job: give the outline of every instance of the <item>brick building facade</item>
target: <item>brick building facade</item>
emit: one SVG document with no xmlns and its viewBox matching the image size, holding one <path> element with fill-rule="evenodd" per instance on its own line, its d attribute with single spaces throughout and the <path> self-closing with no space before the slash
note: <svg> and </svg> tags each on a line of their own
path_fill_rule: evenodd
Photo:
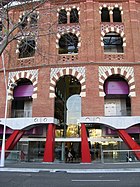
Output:
<svg viewBox="0 0 140 187">
<path fill-rule="evenodd" d="M 4 57 L 8 86 L 7 90 L 8 94 L 7 128 L 6 135 L 7 140 L 6 149 L 12 149 L 21 150 L 26 156 L 26 160 L 35 160 L 43 157 L 40 152 L 44 153 L 44 161 L 54 161 L 54 159 L 65 160 L 66 148 L 74 149 L 80 162 L 90 162 L 97 159 L 98 155 L 92 155 L 91 150 L 95 153 L 95 150 L 102 151 L 99 149 L 127 149 L 121 139 L 122 139 L 129 148 L 133 150 L 139 149 L 140 119 L 140 98 L 139 66 L 140 60 L 140 0 L 128 0 L 116 1 L 110 0 L 106 1 L 90 0 L 70 0 L 66 2 L 60 0 L 56 0 L 55 4 L 46 2 L 32 13 L 25 21 L 21 20 L 28 10 L 24 11 L 20 6 L 11 7 L 9 13 L 14 22 L 21 21 L 22 25 L 23 36 L 10 43 L 4 53 Z M 3 71 L 1 62 L 0 67 L 1 68 L 0 75 L 1 79 L 0 86 L 1 90 L 0 94 L 1 100 L 0 99 L 1 137 L 5 107 L 5 89 Z M 140 154 L 135 152 L 136 159 L 140 159 Z M 54 141 L 54 131 L 56 138 Z"/>
</svg>

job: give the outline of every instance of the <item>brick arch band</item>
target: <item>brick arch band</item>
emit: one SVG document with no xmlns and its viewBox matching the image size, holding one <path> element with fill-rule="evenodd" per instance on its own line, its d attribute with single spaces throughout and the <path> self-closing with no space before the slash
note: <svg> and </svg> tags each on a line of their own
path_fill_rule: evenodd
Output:
<svg viewBox="0 0 140 187">
<path fill-rule="evenodd" d="M 8 89 L 8 100 L 14 99 L 13 98 L 13 94 L 14 84 L 21 78 L 26 78 L 28 79 L 32 82 L 33 86 L 34 90 L 33 88 L 33 93 L 32 98 L 37 98 L 37 91 L 38 75 L 38 70 L 28 70 L 30 71 L 26 71 L 10 72 L 9 74 Z"/>
<path fill-rule="evenodd" d="M 72 6 L 66 7 L 63 6 L 57 9 L 57 18 L 59 16 L 59 12 L 62 10 L 64 10 L 68 13 L 66 14 L 69 15 L 71 10 L 73 9 L 77 9 L 78 13 L 79 16 L 80 14 L 80 7 L 78 6 L 74 6 L 76 5 Z"/>
<path fill-rule="evenodd" d="M 103 40 L 105 35 L 110 32 L 115 32 L 119 34 L 120 34 L 121 38 L 122 36 L 123 43 L 123 47 L 127 46 L 126 45 L 126 38 L 124 32 L 120 29 L 113 26 L 112 26 L 108 28 L 107 28 L 103 31 L 101 33 L 101 46 L 104 46 L 104 44 Z"/>
<path fill-rule="evenodd" d="M 99 95 L 100 97 L 104 97 L 105 96 L 104 89 L 104 83 L 107 78 L 112 75 L 118 74 L 124 77 L 127 82 L 128 83 L 130 92 L 129 91 L 129 96 L 134 97 L 136 96 L 135 86 L 134 75 L 134 71 L 133 67 L 113 66 L 115 67 L 105 66 L 100 66 L 99 69 Z"/>
<path fill-rule="evenodd" d="M 99 7 L 99 12 L 101 15 L 101 11 L 103 8 L 107 8 L 110 14 L 112 14 L 113 9 L 116 8 L 120 8 L 118 9 L 122 12 L 120 13 L 123 14 L 122 6 L 118 4 L 101 4 Z"/>
<path fill-rule="evenodd" d="M 85 69 L 84 67 L 74 68 L 76 67 L 73 67 L 69 68 L 53 68 L 51 69 L 50 80 L 50 98 L 54 98 L 56 96 L 55 93 L 55 88 L 56 84 L 60 77 L 64 76 L 65 75 L 70 75 L 76 77 L 79 81 L 81 85 L 81 91 L 80 95 L 81 97 L 85 97 L 86 95 L 86 91 L 85 76 Z"/>
<path fill-rule="evenodd" d="M 68 34 L 71 33 L 75 35 L 76 35 L 77 39 L 78 37 L 78 42 L 77 46 L 80 47 L 81 45 L 81 41 L 80 32 L 75 30 L 76 29 L 69 28 L 69 30 L 65 30 L 65 32 L 59 33 L 57 33 L 56 46 L 56 48 L 59 48 L 59 41 L 62 35 L 63 36 L 64 34 Z"/>
</svg>

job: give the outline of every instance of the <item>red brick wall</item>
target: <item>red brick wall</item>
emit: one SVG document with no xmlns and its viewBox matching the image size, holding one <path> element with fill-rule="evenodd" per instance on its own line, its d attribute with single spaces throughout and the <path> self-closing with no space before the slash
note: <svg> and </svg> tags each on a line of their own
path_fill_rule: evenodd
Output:
<svg viewBox="0 0 140 187">
<path fill-rule="evenodd" d="M 33 116 L 54 116 L 54 99 L 49 99 L 50 73 L 50 69 L 54 64 L 56 68 L 57 67 L 66 67 L 66 65 L 75 66 L 85 66 L 86 70 L 86 97 L 82 97 L 82 115 L 104 115 L 104 98 L 99 96 L 99 84 L 98 69 L 99 65 L 108 65 L 108 61 L 104 60 L 103 48 L 101 45 L 101 31 L 100 24 L 101 20 L 99 12 L 99 2 L 95 1 L 83 1 L 79 3 L 80 9 L 80 24 L 81 46 L 79 49 L 79 62 L 66 62 L 66 64 L 57 61 L 56 37 L 57 27 L 57 23 L 56 8 L 50 13 L 44 9 L 46 8 L 54 7 L 48 4 L 44 6 L 39 10 L 40 14 L 39 25 L 39 35 L 37 45 L 39 52 L 35 56 L 35 63 L 33 66 L 33 68 L 39 69 L 38 83 L 37 98 L 33 100 Z M 140 75 L 139 71 L 140 53 L 140 2 L 135 3 L 135 1 L 131 1 L 129 2 L 122 2 L 123 14 L 123 18 L 124 28 L 126 39 L 126 45 L 124 53 L 124 58 L 122 61 L 118 60 L 113 61 L 109 61 L 109 65 L 114 66 L 114 61 L 116 65 L 125 66 L 126 64 L 134 68 L 136 91 L 136 97 L 131 98 L 132 104 L 132 115 L 140 115 L 140 98 L 139 100 L 140 92 L 140 83 L 139 79 Z M 32 68 L 32 63 L 27 66 L 16 66 L 17 60 L 18 62 L 17 55 L 15 53 L 17 42 L 12 42 L 9 47 L 10 56 L 6 66 L 13 71 L 23 70 L 27 70 L 29 67 Z M 4 109 L 5 101 L 4 97 L 5 95 L 4 87 L 2 78 L 2 74 L 0 73 L 1 80 L 0 85 L 0 117 L 3 117 L 4 113 Z M 20 17 L 17 9 L 13 16 L 17 21 Z M 52 24 L 50 32 L 52 34 L 48 34 L 48 30 Z M 137 66 L 133 64 L 138 63 Z"/>
<path fill-rule="evenodd" d="M 38 84 L 37 97 L 38 98 L 33 100 L 33 116 L 37 116 L 44 117 L 42 116 L 53 117 L 54 115 L 54 99 L 50 99 L 49 96 L 50 77 L 50 73 L 49 68 L 41 68 L 39 71 Z"/>
</svg>

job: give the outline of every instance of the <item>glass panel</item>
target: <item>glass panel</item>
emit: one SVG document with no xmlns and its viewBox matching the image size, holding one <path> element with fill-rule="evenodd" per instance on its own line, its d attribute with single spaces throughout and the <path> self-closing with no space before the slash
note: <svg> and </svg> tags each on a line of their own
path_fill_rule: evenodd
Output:
<svg viewBox="0 0 140 187">
<path fill-rule="evenodd" d="M 34 56 L 35 52 L 35 50 L 36 44 L 34 39 L 26 39 L 22 41 L 19 47 L 19 58 L 23 58 L 30 57 Z"/>
<path fill-rule="evenodd" d="M 123 51 L 123 41 L 119 34 L 115 33 L 109 33 L 105 35 L 103 40 L 104 42 L 104 51 L 107 52 L 122 53 Z"/>
<path fill-rule="evenodd" d="M 110 17 L 108 8 L 103 8 L 102 10 L 101 17 L 101 21 L 104 22 L 110 22 Z"/>
<path fill-rule="evenodd" d="M 70 23 L 78 23 L 79 22 L 79 18 L 78 11 L 77 9 L 72 9 L 70 13 Z"/>
<path fill-rule="evenodd" d="M 113 11 L 113 22 L 122 22 L 121 11 L 120 12 L 119 8 L 114 8 Z"/>
<path fill-rule="evenodd" d="M 78 39 L 77 36 L 71 33 L 67 34 L 64 34 L 63 37 L 62 35 L 59 41 L 59 54 L 66 54 L 77 53 L 78 51 L 78 45 L 77 47 L 78 43 Z"/>
<path fill-rule="evenodd" d="M 80 119 L 81 115 L 81 99 L 80 95 L 76 95 L 78 94 L 71 96 L 67 101 L 67 126 L 68 124 L 67 132 L 67 136 L 70 137 L 77 137 L 79 136 L 79 132 L 78 119 Z"/>
<path fill-rule="evenodd" d="M 61 24 L 66 24 L 67 22 L 67 12 L 65 10 L 61 10 L 59 13 L 59 18 L 58 23 Z"/>
</svg>

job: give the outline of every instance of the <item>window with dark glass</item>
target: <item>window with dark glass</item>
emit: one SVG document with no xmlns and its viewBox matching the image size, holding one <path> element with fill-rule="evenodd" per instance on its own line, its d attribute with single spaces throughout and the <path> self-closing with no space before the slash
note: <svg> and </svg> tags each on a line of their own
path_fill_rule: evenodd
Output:
<svg viewBox="0 0 140 187">
<path fill-rule="evenodd" d="M 67 22 L 67 14 L 66 10 L 62 9 L 63 10 L 60 10 L 59 14 L 58 23 L 61 24 L 66 24 Z"/>
<path fill-rule="evenodd" d="M 78 11 L 75 7 L 75 9 L 72 9 L 70 13 L 70 23 L 78 23 L 79 22 L 79 18 Z"/>
<path fill-rule="evenodd" d="M 121 12 L 119 8 L 114 8 L 113 11 L 113 22 L 122 22 Z"/>
<path fill-rule="evenodd" d="M 23 30 L 28 24 L 28 22 L 27 18 L 28 20 L 27 16 L 23 15 L 21 19 L 21 25 L 20 25 Z"/>
<path fill-rule="evenodd" d="M 33 25 L 37 25 L 37 17 L 38 17 L 37 13 L 32 13 L 30 17 L 30 24 Z"/>
<path fill-rule="evenodd" d="M 101 21 L 104 22 L 110 22 L 110 17 L 108 8 L 102 8 L 101 15 Z"/>
<path fill-rule="evenodd" d="M 0 21 L 0 33 L 2 30 L 2 21 Z"/>
<path fill-rule="evenodd" d="M 32 115 L 32 103 L 33 87 L 32 83 L 29 79 L 23 78 L 21 78 L 16 82 L 17 86 L 15 86 L 13 92 L 12 109 L 11 114 L 12 112 L 12 117 L 31 117 Z"/>
<path fill-rule="evenodd" d="M 34 56 L 35 52 L 35 48 L 36 44 L 34 39 L 26 39 L 22 40 L 20 45 L 19 48 L 19 58 L 23 58 L 30 57 Z"/>
<path fill-rule="evenodd" d="M 59 41 L 59 54 L 66 54 L 77 53 L 78 51 L 78 40 L 77 36 L 71 33 L 67 34 L 64 34 L 63 37 L 62 35 Z"/>
<path fill-rule="evenodd" d="M 2 40 L 2 21 L 0 21 L 0 43 Z"/>
<path fill-rule="evenodd" d="M 104 44 L 104 52 L 111 53 L 123 53 L 123 41 L 119 34 L 112 32 L 109 33 L 105 35 L 103 40 Z"/>
</svg>

